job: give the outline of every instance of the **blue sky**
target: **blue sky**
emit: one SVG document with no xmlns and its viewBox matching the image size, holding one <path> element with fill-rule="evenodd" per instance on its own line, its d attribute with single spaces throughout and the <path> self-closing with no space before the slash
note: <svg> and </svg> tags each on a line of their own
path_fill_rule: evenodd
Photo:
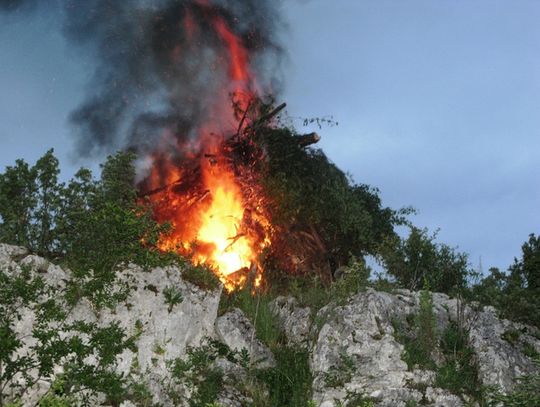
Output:
<svg viewBox="0 0 540 407">
<path fill-rule="evenodd" d="M 286 1 L 283 8 L 289 27 L 281 33 L 288 55 L 284 68 L 285 85 L 282 99 L 288 103 L 288 113 L 294 117 L 333 116 L 339 125 L 318 130 L 323 137 L 320 146 L 340 168 L 352 174 L 356 181 L 379 187 L 384 204 L 395 208 L 412 204 L 420 212 L 412 219 L 418 225 L 433 230 L 440 228 L 439 239 L 470 254 L 471 263 L 476 267 L 481 256 L 484 270 L 491 266 L 508 267 L 529 233 L 540 233 L 540 32 L 540 1 L 457 0 L 415 1 L 312 0 L 308 1 Z M 92 61 L 68 47 L 61 34 L 58 18 L 54 13 L 42 11 L 23 18 L 0 16 L 0 168 L 20 157 L 32 162 L 49 148 L 54 147 L 63 164 L 66 178 L 81 165 L 97 166 L 97 161 L 83 162 L 73 154 L 67 115 L 82 99 L 87 81 L 92 72 Z"/>
</svg>

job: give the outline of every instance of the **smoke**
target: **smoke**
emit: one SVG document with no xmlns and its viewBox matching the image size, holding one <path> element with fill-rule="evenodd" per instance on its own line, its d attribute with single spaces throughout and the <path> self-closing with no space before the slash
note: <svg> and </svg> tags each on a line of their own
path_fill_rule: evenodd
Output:
<svg viewBox="0 0 540 407">
<path fill-rule="evenodd" d="M 83 101 L 71 114 L 70 121 L 73 126 L 77 151 L 84 157 L 121 148 L 128 148 L 144 152 L 154 149 L 165 130 L 180 140 L 189 136 L 207 113 L 208 101 L 223 84 L 225 65 L 221 60 L 223 42 L 209 26 L 209 21 L 216 16 L 224 20 L 236 36 L 240 37 L 247 50 L 253 68 L 263 89 L 269 89 L 270 83 L 279 83 L 279 64 L 281 51 L 274 34 L 281 26 L 280 0 L 58 0 L 64 17 L 64 33 L 69 43 L 77 46 L 95 59 L 94 73 Z M 41 0 L 0 0 L 0 10 L 9 11 L 27 8 L 34 4 L 39 4 Z"/>
</svg>

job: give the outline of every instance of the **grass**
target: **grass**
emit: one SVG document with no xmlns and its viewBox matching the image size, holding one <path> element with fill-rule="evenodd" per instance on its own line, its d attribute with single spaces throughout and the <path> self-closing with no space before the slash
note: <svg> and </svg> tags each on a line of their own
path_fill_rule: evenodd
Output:
<svg viewBox="0 0 540 407">
<path fill-rule="evenodd" d="M 280 342 L 283 338 L 276 315 L 273 312 L 270 307 L 270 303 L 273 297 L 268 294 L 258 290 L 254 291 L 249 285 L 231 293 L 223 293 L 220 302 L 219 313 L 222 314 L 235 307 L 241 310 L 253 324 L 256 332 L 257 338 L 270 347 Z"/>
<path fill-rule="evenodd" d="M 215 274 L 207 267 L 203 265 L 198 265 L 186 264 L 186 266 L 182 272 L 182 276 L 184 280 L 189 282 L 193 284 L 202 289 L 211 291 L 217 289 L 221 284 L 219 280 Z"/>
<path fill-rule="evenodd" d="M 309 366 L 309 352 L 304 349 L 293 347 L 278 346 L 273 348 L 274 355 L 276 360 L 276 367 L 259 371 L 256 374 L 257 379 L 261 381 L 265 385 L 268 390 L 268 398 L 263 406 L 272 407 L 304 407 L 308 406 L 311 399 L 311 389 L 313 378 Z"/>
<path fill-rule="evenodd" d="M 308 407 L 310 404 L 311 390 L 313 378 L 309 366 L 309 351 L 299 347 L 286 346 L 277 318 L 270 306 L 270 302 L 276 297 L 271 293 L 254 290 L 251 286 L 247 286 L 242 289 L 231 293 L 224 293 L 221 299 L 219 312 L 222 314 L 234 307 L 241 309 L 254 325 L 257 338 L 269 347 L 275 356 L 276 366 L 268 369 L 258 369 L 248 370 L 252 384 L 249 395 L 254 399 L 253 406 L 262 407 Z"/>
</svg>

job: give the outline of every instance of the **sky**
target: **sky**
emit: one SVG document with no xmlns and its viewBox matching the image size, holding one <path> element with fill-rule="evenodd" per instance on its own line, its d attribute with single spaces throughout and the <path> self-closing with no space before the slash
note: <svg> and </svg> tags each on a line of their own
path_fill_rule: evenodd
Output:
<svg viewBox="0 0 540 407">
<path fill-rule="evenodd" d="M 530 233 L 540 234 L 540 1 L 454 0 L 425 1 L 351 0 L 285 0 L 283 7 L 287 27 L 280 32 L 287 56 L 283 67 L 284 87 L 280 98 L 288 104 L 287 109 L 300 131 L 317 130 L 323 138 L 319 145 L 336 165 L 350 174 L 356 182 L 379 188 L 384 205 L 394 208 L 413 206 L 419 213 L 410 219 L 418 226 L 439 231 L 437 239 L 470 254 L 471 266 L 508 268 Z M 82 165 L 98 168 L 99 159 L 83 160 L 75 154 L 67 115 L 82 101 L 92 71 L 92 60 L 70 48 L 64 40 L 56 13 L 43 9 L 22 18 L 0 16 L 0 171 L 19 157 L 32 163 L 52 146 L 62 163 L 63 177 L 68 178 Z M 302 128 L 302 117 L 331 117 L 338 122 L 337 126 Z"/>
</svg>

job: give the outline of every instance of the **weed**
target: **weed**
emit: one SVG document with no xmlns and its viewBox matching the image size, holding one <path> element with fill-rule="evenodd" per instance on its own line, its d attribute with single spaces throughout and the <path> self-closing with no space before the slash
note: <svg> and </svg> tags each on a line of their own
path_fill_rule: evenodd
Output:
<svg viewBox="0 0 540 407">
<path fill-rule="evenodd" d="M 259 290 L 254 291 L 251 286 L 247 285 L 245 287 L 229 294 L 223 294 L 221 298 L 220 307 L 220 313 L 223 313 L 232 308 L 237 307 L 250 319 L 254 326 L 256 332 L 257 338 L 267 345 L 272 346 L 281 341 L 282 335 L 276 316 L 270 307 L 270 303 L 272 299 L 269 294 L 264 293 Z"/>
<path fill-rule="evenodd" d="M 533 345 L 528 342 L 525 342 L 523 346 L 523 353 L 527 356 L 532 359 L 536 359 L 540 358 L 540 354 Z"/>
<path fill-rule="evenodd" d="M 256 376 L 261 382 L 265 384 L 269 391 L 268 400 L 268 406 L 277 407 L 304 407 L 308 405 L 311 397 L 312 376 L 309 367 L 309 351 L 302 349 L 281 346 L 273 349 L 276 361 L 276 367 L 256 372 Z"/>
<path fill-rule="evenodd" d="M 218 288 L 221 284 L 219 280 L 215 274 L 206 266 L 202 265 L 197 265 L 187 264 L 182 273 L 183 279 L 195 285 L 200 288 L 207 290 L 214 290 Z"/>
<path fill-rule="evenodd" d="M 183 297 L 181 293 L 177 288 L 172 286 L 171 287 L 167 286 L 163 291 L 163 293 L 165 300 L 165 302 L 168 306 L 168 312 L 170 313 L 172 310 L 174 306 L 179 304 L 183 301 Z"/>
<path fill-rule="evenodd" d="M 356 371 L 356 367 L 353 358 L 345 353 L 340 353 L 340 359 L 337 365 L 332 367 L 329 371 L 324 374 L 324 380 L 327 387 L 337 388 L 342 386 L 350 381 L 353 375 Z"/>
<path fill-rule="evenodd" d="M 507 329 L 501 336 L 502 339 L 513 345 L 515 345 L 519 339 L 520 335 L 520 332 L 514 329 Z"/>
<path fill-rule="evenodd" d="M 437 369 L 435 383 L 439 387 L 446 389 L 455 394 L 460 395 L 465 393 L 471 396 L 477 401 L 481 401 L 484 398 L 481 390 L 481 384 L 478 378 L 478 372 L 473 350 L 469 347 L 468 343 L 467 332 L 459 329 L 459 326 L 455 323 L 450 323 L 441 335 L 440 346 L 445 358 L 445 363 Z"/>
</svg>

